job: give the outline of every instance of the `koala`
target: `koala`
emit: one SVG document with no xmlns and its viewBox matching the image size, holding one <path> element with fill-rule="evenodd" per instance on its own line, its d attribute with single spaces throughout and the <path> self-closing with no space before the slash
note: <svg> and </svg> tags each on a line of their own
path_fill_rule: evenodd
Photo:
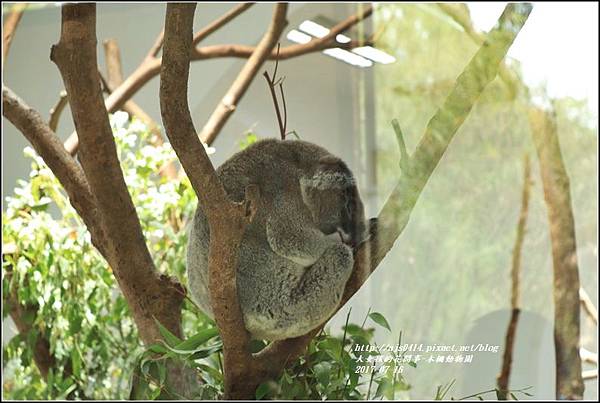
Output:
<svg viewBox="0 0 600 403">
<path fill-rule="evenodd" d="M 259 206 L 251 224 L 247 226 L 240 248 L 237 275 L 238 297 L 247 329 L 253 338 L 273 341 L 300 336 L 317 327 L 333 313 L 339 304 L 345 287 L 353 269 L 353 248 L 365 239 L 367 233 L 363 206 L 353 174 L 342 160 L 321 147 L 305 141 L 268 139 L 257 142 L 234 155 L 216 170 L 217 174 L 231 200 L 241 202 L 244 198 L 246 186 L 253 184 L 258 186 L 260 194 Z M 213 316 L 209 299 L 208 278 L 209 227 L 207 218 L 199 205 L 190 228 L 187 250 L 187 269 L 189 288 L 192 298 L 209 316 Z"/>
</svg>

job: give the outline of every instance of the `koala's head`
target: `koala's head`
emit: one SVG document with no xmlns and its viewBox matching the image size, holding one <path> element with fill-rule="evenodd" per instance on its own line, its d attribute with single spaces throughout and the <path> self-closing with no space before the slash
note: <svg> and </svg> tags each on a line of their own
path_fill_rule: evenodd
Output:
<svg viewBox="0 0 600 403">
<path fill-rule="evenodd" d="M 326 234 L 331 234 L 341 230 L 346 243 L 355 246 L 366 237 L 366 229 L 363 204 L 360 198 L 355 180 L 352 173 L 343 161 L 333 156 L 327 156 L 320 159 L 316 165 L 312 175 L 301 178 L 300 185 L 303 201 L 311 213 L 314 221 L 322 232 Z"/>
</svg>

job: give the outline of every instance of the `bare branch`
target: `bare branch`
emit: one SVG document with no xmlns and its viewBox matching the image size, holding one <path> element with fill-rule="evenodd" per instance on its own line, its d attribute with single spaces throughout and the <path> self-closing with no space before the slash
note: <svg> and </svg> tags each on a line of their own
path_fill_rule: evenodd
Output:
<svg viewBox="0 0 600 403">
<path fill-rule="evenodd" d="M 2 65 L 2 69 L 6 59 L 17 27 L 22 17 L 23 13 L 27 7 L 28 3 L 18 3 L 12 6 L 12 10 L 9 16 L 5 20 L 3 26 Z"/>
<path fill-rule="evenodd" d="M 109 39 L 104 42 L 105 56 L 108 78 L 107 80 L 103 80 L 105 87 L 110 95 L 123 81 L 122 73 L 122 67 L 120 55 L 120 50 L 117 41 L 113 39 Z M 125 102 L 122 108 L 131 117 L 135 116 L 143 122 L 148 128 L 152 136 L 151 140 L 154 145 L 162 145 L 164 142 L 159 126 L 142 108 L 133 101 L 131 100 Z M 171 179 L 176 178 L 177 172 L 174 163 L 169 163 L 161 169 L 160 173 Z M 102 74 L 100 74 L 100 78 L 103 79 Z"/>
<path fill-rule="evenodd" d="M 505 343 L 502 361 L 501 371 L 497 378 L 498 400 L 506 400 L 508 397 L 509 380 L 515 339 L 520 310 L 518 304 L 520 289 L 520 281 L 521 253 L 525 234 L 525 230 L 528 214 L 530 189 L 531 185 L 530 170 L 530 163 L 527 153 L 524 158 L 522 199 L 519 219 L 517 225 L 517 235 L 512 255 L 511 280 L 511 315 L 505 338 Z"/>
<path fill-rule="evenodd" d="M 268 84 L 274 105 L 275 110 L 280 132 L 280 136 L 281 140 L 285 140 L 286 134 L 286 124 L 285 119 L 287 119 L 287 115 L 282 119 L 278 101 L 275 89 L 277 82 L 279 82 L 280 87 L 282 96 L 283 97 L 283 86 L 282 81 L 278 81 L 277 80 L 277 76 L 278 60 L 276 60 L 272 79 L 266 70 L 263 74 Z M 285 109 L 285 99 L 283 98 L 284 104 Z M 280 47 L 278 43 L 278 49 L 278 53 Z"/>
<path fill-rule="evenodd" d="M 67 91 L 74 121 L 81 139 L 80 161 L 92 191 L 96 195 L 97 207 L 107 234 L 108 254 L 113 257 L 113 271 L 133 314 L 141 337 L 148 344 L 162 339 L 155 323 L 155 318 L 175 334 L 181 334 L 180 323 L 180 312 L 183 295 L 182 287 L 165 276 L 159 276 L 146 246 L 140 224 L 133 204 L 127 189 L 120 166 L 112 133 L 101 93 L 99 75 L 97 69 L 95 24 L 96 20 L 95 4 L 65 4 L 62 8 L 62 25 L 60 42 L 52 47 L 51 58 L 58 66 Z"/>
<path fill-rule="evenodd" d="M 195 34 L 192 42 L 194 47 L 195 46 L 207 37 L 228 23 L 248 9 L 256 3 L 242 3 L 233 8 L 225 14 L 214 21 L 200 31 Z"/>
<path fill-rule="evenodd" d="M 145 61 L 154 59 L 157 56 L 161 49 L 163 45 L 164 37 L 164 30 L 163 28 L 157 37 L 154 43 L 148 52 L 144 60 Z"/>
<path fill-rule="evenodd" d="M 582 286 L 579 290 L 579 296 L 581 304 L 588 317 L 593 321 L 595 325 L 598 325 L 598 314 L 597 310 L 588 294 Z"/>
<path fill-rule="evenodd" d="M 571 205 L 569 178 L 563 161 L 558 137 L 556 119 L 553 110 L 547 111 L 537 107 L 529 107 L 529 121 L 538 157 L 548 215 L 553 261 L 554 287 L 553 293 L 554 301 L 554 327 L 556 370 L 556 399 L 582 399 L 584 388 L 581 372 L 582 368 L 579 352 L 580 334 L 580 311 L 579 292 L 580 286 L 573 212 Z"/>
<path fill-rule="evenodd" d="M 439 8 L 461 26 L 469 37 L 479 46 L 485 42 L 485 35 L 477 30 L 473 25 L 468 6 L 463 3 L 437 3 Z M 515 97 L 519 82 L 513 73 L 506 67 L 505 63 L 501 63 L 499 70 L 499 75 L 508 87 L 513 97 Z"/>
<path fill-rule="evenodd" d="M 272 22 L 269 27 L 267 32 L 261 40 L 233 83 L 212 114 L 203 128 L 200 134 L 200 138 L 204 143 L 211 144 L 234 111 L 262 65 L 267 58 L 272 52 L 287 22 L 286 20 L 287 4 L 278 2 Z"/>
<path fill-rule="evenodd" d="M 56 132 L 59 120 L 62 113 L 64 109 L 68 103 L 68 99 L 66 91 L 62 90 L 59 95 L 59 98 L 57 102 L 54 107 L 50 110 L 49 127 L 52 132 Z"/>
<path fill-rule="evenodd" d="M 119 47 L 116 40 L 111 38 L 104 41 L 103 44 L 105 55 L 107 86 L 114 89 L 120 85 L 123 81 L 122 66 Z"/>
</svg>

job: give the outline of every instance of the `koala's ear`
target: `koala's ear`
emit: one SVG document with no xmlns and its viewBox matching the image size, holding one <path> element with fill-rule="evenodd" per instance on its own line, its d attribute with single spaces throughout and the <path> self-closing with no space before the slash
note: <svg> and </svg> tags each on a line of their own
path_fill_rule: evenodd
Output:
<svg viewBox="0 0 600 403">
<path fill-rule="evenodd" d="M 318 160 L 317 167 L 319 170 L 328 171 L 339 171 L 344 172 L 349 171 L 345 163 L 341 159 L 336 157 L 332 155 L 327 155 L 322 157 Z"/>
</svg>

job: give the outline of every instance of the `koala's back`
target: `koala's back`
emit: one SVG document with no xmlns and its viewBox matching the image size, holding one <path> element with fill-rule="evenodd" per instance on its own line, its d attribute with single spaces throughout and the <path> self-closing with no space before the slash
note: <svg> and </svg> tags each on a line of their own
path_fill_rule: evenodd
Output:
<svg viewBox="0 0 600 403">
<path fill-rule="evenodd" d="M 230 197 L 237 202 L 243 200 L 245 188 L 249 183 L 258 185 L 263 195 L 262 199 L 269 200 L 283 192 L 293 191 L 298 185 L 299 177 L 311 169 L 321 157 L 331 154 L 323 148 L 308 142 L 297 140 L 291 140 L 283 141 L 275 139 L 269 139 L 255 142 L 247 148 L 235 154 L 217 169 L 217 174 Z"/>
<path fill-rule="evenodd" d="M 265 232 L 265 221 L 271 207 L 268 203 L 283 194 L 293 193 L 291 199 L 300 199 L 299 178 L 311 170 L 320 158 L 331 154 L 323 148 L 307 142 L 297 140 L 285 141 L 268 139 L 258 142 L 235 154 L 216 170 L 217 174 L 230 198 L 235 201 L 243 201 L 246 187 L 250 184 L 258 185 L 260 192 L 260 205 L 255 218 L 247 228 L 240 249 L 239 264 L 237 272 L 238 295 L 248 330 L 257 338 L 274 339 L 296 332 L 298 324 L 285 321 L 290 291 L 297 285 L 305 271 L 304 267 L 280 256 L 271 250 Z M 199 206 L 196 212 L 189 236 L 187 266 L 189 286 L 193 299 L 208 315 L 212 317 L 208 289 L 208 267 L 209 229 L 207 219 Z M 305 208 L 299 204 L 296 208 Z"/>
</svg>

